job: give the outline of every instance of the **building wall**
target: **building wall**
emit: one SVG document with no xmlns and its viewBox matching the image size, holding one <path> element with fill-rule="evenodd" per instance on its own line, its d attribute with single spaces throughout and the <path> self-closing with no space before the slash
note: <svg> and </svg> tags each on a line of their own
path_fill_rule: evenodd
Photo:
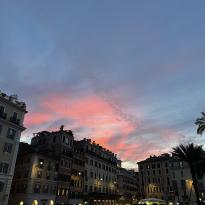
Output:
<svg viewBox="0 0 205 205">
<path fill-rule="evenodd" d="M 85 153 L 85 179 L 84 183 L 85 199 L 90 204 L 98 204 L 102 203 L 109 204 L 117 204 L 117 196 L 116 198 L 117 192 L 117 159 L 115 155 L 110 151 L 103 148 L 99 145 L 94 142 L 88 139 L 83 139 L 85 140 L 75 142 L 77 148 Z"/>
<path fill-rule="evenodd" d="M 11 193 L 9 201 L 9 205 L 53 205 L 55 201 L 56 187 L 57 186 L 56 181 L 57 174 L 55 164 L 55 160 L 42 154 L 37 153 L 31 149 L 27 150 L 22 152 L 24 153 L 19 153 L 17 160 L 15 171 L 14 179 L 13 180 Z M 20 147 L 20 149 L 26 149 L 25 145 Z M 28 143 L 26 146 L 29 146 Z M 36 201 L 36 204 L 33 202 Z"/>
<path fill-rule="evenodd" d="M 173 197 L 175 202 L 179 202 L 182 204 L 188 204 L 186 203 L 194 204 L 196 200 L 194 189 L 192 185 L 192 179 L 189 167 L 185 162 L 181 162 L 176 160 L 173 160 L 171 163 L 171 181 L 173 189 Z M 199 184 L 200 193 L 201 195 L 201 199 L 205 200 L 204 195 L 205 197 L 205 176 L 203 176 L 203 178 L 198 180 Z"/>
<path fill-rule="evenodd" d="M 163 199 L 167 200 L 171 197 L 171 193 L 170 172 L 170 166 L 169 162 L 171 158 L 170 157 L 170 156 L 165 154 L 158 157 L 154 156 L 147 159 L 138 163 L 139 167 L 140 186 L 141 191 L 145 198 L 149 198 L 151 197 Z"/>
<path fill-rule="evenodd" d="M 0 92 L 0 204 L 5 205 L 9 202 L 8 201 L 13 176 L 20 139 L 21 132 L 25 129 L 23 125 L 24 116 L 26 112 L 26 108 L 25 103 L 19 102 L 15 96 L 8 96 L 5 94 Z"/>
<path fill-rule="evenodd" d="M 84 153 L 74 148 L 73 154 L 72 171 L 70 183 L 70 195 L 69 204 L 83 204 L 84 202 L 84 180 L 85 162 L 85 158 Z"/>
<path fill-rule="evenodd" d="M 138 188 L 139 186 L 138 175 L 135 171 L 122 168 L 118 168 L 117 182 L 118 192 L 118 193 L 120 196 L 119 204 L 122 205 L 129 204 L 133 204 L 137 199 L 139 195 L 139 191 Z"/>
<path fill-rule="evenodd" d="M 54 157 L 56 158 L 57 170 L 58 173 L 57 180 L 56 205 L 67 204 L 69 204 L 69 192 L 71 173 L 72 168 L 73 152 L 73 144 L 74 138 L 72 132 L 69 130 L 63 130 L 63 126 L 61 126 L 59 131 L 53 132 L 51 132 L 45 131 L 34 134 L 34 138 L 32 138 L 31 144 L 36 150 L 41 151 L 46 151 L 49 155 Z"/>
</svg>

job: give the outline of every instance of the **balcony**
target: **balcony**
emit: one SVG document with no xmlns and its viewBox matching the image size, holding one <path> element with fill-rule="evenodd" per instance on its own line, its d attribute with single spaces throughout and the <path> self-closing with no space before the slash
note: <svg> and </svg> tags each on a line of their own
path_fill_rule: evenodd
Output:
<svg viewBox="0 0 205 205">
<path fill-rule="evenodd" d="M 0 118 L 5 119 L 7 118 L 7 114 L 4 112 L 0 112 Z"/>
<path fill-rule="evenodd" d="M 10 123 L 11 122 L 17 125 L 20 125 L 20 119 L 13 117 L 11 117 L 10 119 Z"/>
</svg>

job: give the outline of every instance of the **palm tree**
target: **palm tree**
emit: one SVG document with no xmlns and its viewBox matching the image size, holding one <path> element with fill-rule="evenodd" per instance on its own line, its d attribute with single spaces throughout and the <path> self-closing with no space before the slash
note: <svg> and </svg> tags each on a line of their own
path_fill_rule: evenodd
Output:
<svg viewBox="0 0 205 205">
<path fill-rule="evenodd" d="M 200 205 L 199 195 L 198 180 L 199 168 L 202 162 L 204 162 L 205 152 L 202 148 L 202 146 L 194 145 L 193 143 L 189 143 L 191 144 L 185 145 L 181 144 L 173 149 L 172 153 L 174 157 L 176 157 L 178 160 L 186 162 L 189 165 L 193 183 L 194 191 L 195 189 L 196 200 L 197 204 Z M 204 172 L 202 173 L 200 169 L 200 175 L 202 175 L 203 177 Z M 198 166 L 198 170 L 197 168 Z"/>
<path fill-rule="evenodd" d="M 197 132 L 197 134 L 201 134 L 202 136 L 202 134 L 205 130 L 205 114 L 203 111 L 202 113 L 202 117 L 201 118 L 197 118 L 195 124 L 198 125 Z"/>
</svg>

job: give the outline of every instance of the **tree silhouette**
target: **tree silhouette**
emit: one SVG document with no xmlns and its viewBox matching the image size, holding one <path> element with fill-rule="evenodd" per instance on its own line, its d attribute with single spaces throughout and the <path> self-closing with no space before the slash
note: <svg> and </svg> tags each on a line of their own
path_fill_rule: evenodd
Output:
<svg viewBox="0 0 205 205">
<path fill-rule="evenodd" d="M 197 130 L 197 134 L 198 134 L 202 135 L 205 129 L 205 114 L 203 111 L 202 113 L 202 117 L 201 118 L 197 118 L 195 123 L 198 127 Z"/>
<path fill-rule="evenodd" d="M 186 162 L 189 166 L 192 178 L 194 190 L 195 190 L 196 200 L 197 204 L 200 205 L 199 195 L 198 178 L 203 176 L 205 170 L 200 168 L 204 166 L 205 155 L 205 151 L 202 148 L 202 146 L 194 145 L 193 143 L 189 143 L 191 144 L 185 145 L 181 144 L 173 149 L 172 153 L 174 157 L 176 157 L 178 160 Z"/>
</svg>

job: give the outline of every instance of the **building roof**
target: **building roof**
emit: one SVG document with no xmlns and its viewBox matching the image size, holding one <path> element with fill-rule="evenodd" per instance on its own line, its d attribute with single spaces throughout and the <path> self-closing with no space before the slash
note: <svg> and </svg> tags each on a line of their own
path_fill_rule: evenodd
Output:
<svg viewBox="0 0 205 205">
<path fill-rule="evenodd" d="M 153 155 L 155 156 L 150 156 L 150 157 L 142 161 L 136 163 L 139 164 L 147 163 L 161 161 L 166 161 L 171 159 L 171 156 L 167 153 L 165 153 L 159 156 Z"/>
<path fill-rule="evenodd" d="M 10 96 L 5 93 L 3 93 L 0 89 L 0 100 L 9 104 L 16 107 L 18 109 L 22 110 L 23 112 L 27 112 L 26 110 L 26 106 L 25 102 L 21 101 L 18 100 L 18 96 L 16 95 L 10 95 Z"/>
</svg>

